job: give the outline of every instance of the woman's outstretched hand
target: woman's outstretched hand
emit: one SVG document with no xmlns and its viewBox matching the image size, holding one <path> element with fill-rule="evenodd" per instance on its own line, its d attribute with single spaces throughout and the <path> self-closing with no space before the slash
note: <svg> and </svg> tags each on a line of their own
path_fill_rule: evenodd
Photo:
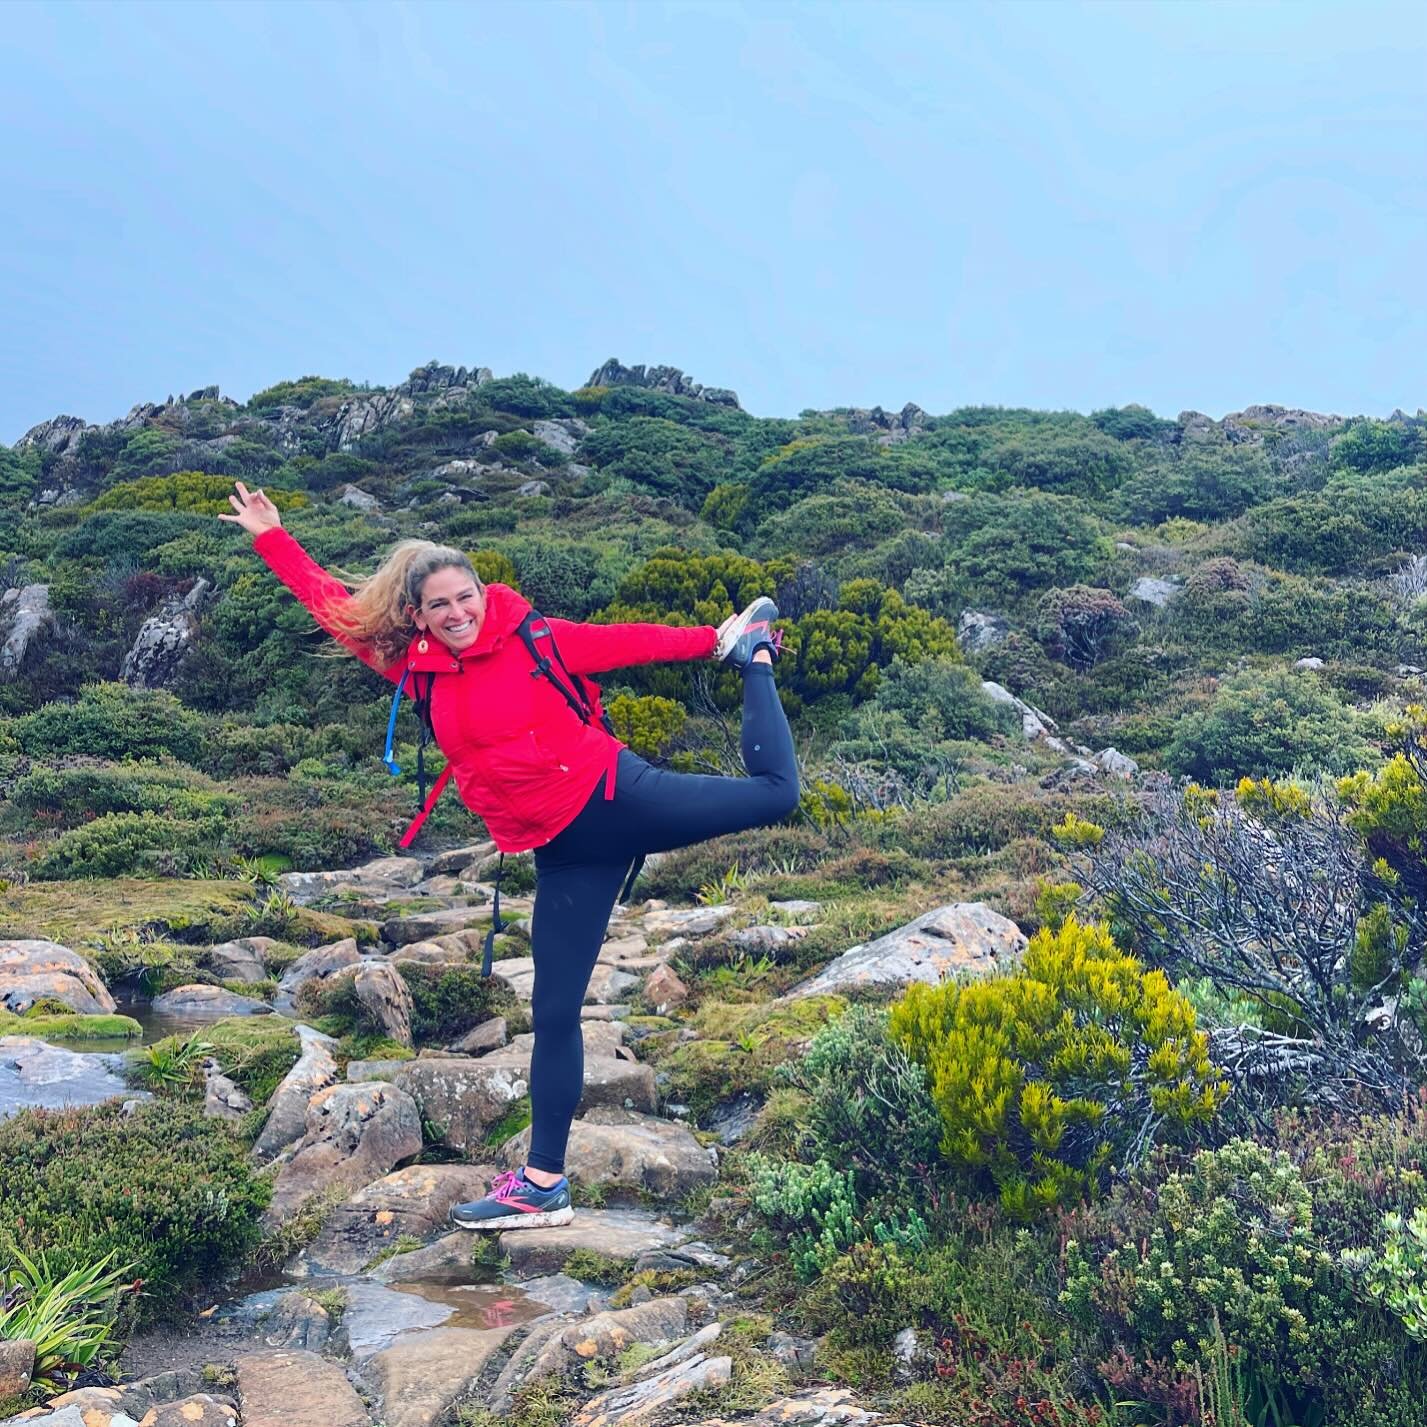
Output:
<svg viewBox="0 0 1427 1427">
<path fill-rule="evenodd" d="M 275 505 L 260 489 L 250 493 L 242 481 L 235 482 L 235 492 L 227 497 L 236 514 L 220 514 L 218 519 L 238 524 L 251 535 L 255 537 L 268 530 L 281 527 L 280 513 Z"/>
</svg>

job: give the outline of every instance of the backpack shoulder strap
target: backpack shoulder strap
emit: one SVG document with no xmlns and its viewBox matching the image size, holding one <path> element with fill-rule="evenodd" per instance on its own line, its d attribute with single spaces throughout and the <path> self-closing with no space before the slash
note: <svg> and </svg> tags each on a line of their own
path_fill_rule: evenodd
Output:
<svg viewBox="0 0 1427 1427">
<path fill-rule="evenodd" d="M 521 622 L 518 632 L 534 663 L 531 677 L 544 677 L 560 692 L 571 709 L 582 722 L 589 726 L 595 720 L 597 707 L 588 694 L 584 680 L 570 671 L 562 658 L 549 620 L 533 609 Z M 601 709 L 598 715 L 607 731 L 612 731 L 607 717 Z M 555 672 L 557 666 L 564 678 L 560 678 Z"/>
</svg>

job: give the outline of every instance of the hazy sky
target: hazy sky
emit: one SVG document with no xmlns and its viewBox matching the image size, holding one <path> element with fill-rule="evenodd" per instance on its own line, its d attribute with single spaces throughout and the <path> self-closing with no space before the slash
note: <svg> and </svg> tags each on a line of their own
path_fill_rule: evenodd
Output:
<svg viewBox="0 0 1427 1427">
<path fill-rule="evenodd" d="M 703 383 L 730 386 L 756 414 L 913 400 L 934 413 L 974 402 L 1088 409 L 1138 400 L 1169 416 L 1188 406 L 1216 415 L 1262 400 L 1351 413 L 1427 407 L 1427 4 L 1119 4 L 329 3 L 6 3 L 0 14 L 0 442 L 61 411 L 107 422 L 134 404 L 215 382 L 239 400 L 277 380 L 312 373 L 391 384 L 431 357 L 579 385 L 604 358 L 679 365 Z"/>
</svg>

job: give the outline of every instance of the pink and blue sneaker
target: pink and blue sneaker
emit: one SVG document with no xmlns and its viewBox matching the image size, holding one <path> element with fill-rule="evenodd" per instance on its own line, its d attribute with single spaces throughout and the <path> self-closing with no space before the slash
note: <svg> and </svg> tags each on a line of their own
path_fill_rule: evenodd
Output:
<svg viewBox="0 0 1427 1427">
<path fill-rule="evenodd" d="M 495 1179 L 488 1194 L 479 1200 L 453 1206 L 449 1218 L 457 1227 L 474 1230 L 509 1230 L 561 1225 L 571 1222 L 574 1216 L 568 1179 L 564 1177 L 547 1190 L 525 1178 L 524 1169 L 518 1172 L 504 1172 Z"/>
</svg>

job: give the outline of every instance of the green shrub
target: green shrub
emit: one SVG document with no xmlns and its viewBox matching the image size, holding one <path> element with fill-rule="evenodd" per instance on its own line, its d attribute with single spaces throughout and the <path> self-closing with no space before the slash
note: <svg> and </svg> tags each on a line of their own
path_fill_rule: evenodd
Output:
<svg viewBox="0 0 1427 1427">
<path fill-rule="evenodd" d="M 228 498 L 233 488 L 232 477 L 197 471 L 182 471 L 168 475 L 154 475 L 115 484 L 95 500 L 92 508 L 97 511 L 110 510 L 196 513 L 209 516 L 231 512 Z M 304 508 L 308 503 L 307 495 L 266 486 L 264 491 L 281 512 Z"/>
<path fill-rule="evenodd" d="M 43 1254 L 54 1273 L 85 1266 L 112 1251 L 117 1262 L 133 1263 L 145 1286 L 138 1314 L 150 1318 L 172 1310 L 178 1297 L 216 1284 L 248 1259 L 261 1237 L 259 1219 L 270 1195 L 270 1184 L 254 1175 L 242 1145 L 221 1122 L 205 1118 L 197 1107 L 166 1100 L 139 1105 L 126 1112 L 115 1102 L 86 1109 L 22 1112 L 0 1126 L 0 1260 L 16 1248 L 32 1257 Z"/>
<path fill-rule="evenodd" d="M 476 1025 L 492 1017 L 516 1009 L 515 997 L 500 984 L 482 977 L 478 966 L 430 966 L 414 962 L 403 962 L 396 967 L 412 996 L 413 1004 L 412 1026 L 417 1043 L 445 1043 L 458 1037 Z"/>
<path fill-rule="evenodd" d="M 41 880 L 117 877 L 147 869 L 170 875 L 187 869 L 195 860 L 213 852 L 222 835 L 222 818 L 216 815 L 200 821 L 186 821 L 150 813 L 121 813 L 104 815 L 87 824 L 61 834 L 32 865 L 32 875 Z"/>
<path fill-rule="evenodd" d="M 1354 712 L 1310 674 L 1280 669 L 1267 674 L 1247 673 L 1225 681 L 1208 708 L 1182 717 L 1165 752 L 1166 766 L 1173 772 L 1213 786 L 1224 786 L 1244 777 L 1279 777 L 1295 771 L 1346 772 L 1371 761 L 1373 755 L 1358 731 Z"/>
<path fill-rule="evenodd" d="M 116 761 L 154 759 L 168 756 L 190 764 L 198 758 L 204 742 L 203 720 L 166 691 L 135 689 L 121 683 L 98 683 L 85 686 L 73 704 L 50 703 L 19 721 L 16 731 L 22 750 L 33 757 L 55 757 L 79 754 Z"/>
<path fill-rule="evenodd" d="M 1141 1361 L 1160 1360 L 1184 1375 L 1212 1356 L 1216 1316 L 1225 1334 L 1272 1383 L 1305 1384 L 1315 1381 L 1322 1365 L 1316 1325 L 1332 1313 L 1329 1293 L 1333 1262 L 1314 1236 L 1311 1194 L 1290 1158 L 1243 1139 L 1196 1155 L 1187 1171 L 1170 1173 L 1159 1187 L 1148 1238 L 1089 1253 L 1074 1239 L 1067 1245 L 1064 1305 L 1086 1332 L 1107 1344 L 1122 1343 Z"/>
<path fill-rule="evenodd" d="M 913 985 L 890 1011 L 890 1033 L 927 1072 L 943 1124 L 942 1153 L 974 1186 L 995 1187 L 1006 1210 L 1020 1219 L 1095 1192 L 1106 1174 L 1161 1135 L 1182 1135 L 1212 1119 L 1228 1090 L 1209 1060 L 1207 1037 L 1196 1029 L 1194 1011 L 1159 971 L 1145 972 L 1138 961 L 1120 952 L 1103 926 L 1082 926 L 1072 915 L 1057 932 L 1037 932 L 1018 971 L 967 984 Z"/>
</svg>

